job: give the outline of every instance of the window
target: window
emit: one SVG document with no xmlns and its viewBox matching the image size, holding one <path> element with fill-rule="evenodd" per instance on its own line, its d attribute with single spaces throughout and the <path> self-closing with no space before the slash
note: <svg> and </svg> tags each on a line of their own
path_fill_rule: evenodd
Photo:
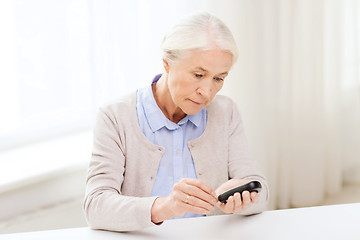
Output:
<svg viewBox="0 0 360 240">
<path fill-rule="evenodd" d="M 153 42 L 149 42 L 139 29 L 147 28 L 150 32 L 148 16 L 133 14 L 143 11 L 146 6 L 136 1 L 105 1 L 67 0 L 63 1 L 49 0 L 29 0 L 0 1 L 0 23 L 2 34 L 0 41 L 0 64 L 2 68 L 0 72 L 0 108 L 2 112 L 0 120 L 0 150 L 5 149 L 25 143 L 84 129 L 91 129 L 94 117 L 99 106 L 110 100 L 134 90 L 145 82 L 151 80 L 147 72 L 158 73 L 154 68 L 160 64 L 147 60 L 154 59 L 154 54 L 159 54 L 159 48 L 149 48 Z M 159 33 L 159 41 L 153 46 L 159 46 L 161 37 Z M 140 64 L 147 67 L 139 68 Z M 156 34 L 156 30 L 151 33 Z"/>
<path fill-rule="evenodd" d="M 55 1 L 36 0 L 38 1 L 0 1 L 1 29 L 4 29 L 0 41 L 0 61 L 3 68 L 0 72 L 0 108 L 2 112 L 0 120 L 0 149 L 8 148 L 21 143 L 63 133 L 71 130 L 89 127 L 93 110 L 92 87 L 90 54 L 89 27 L 89 15 L 87 1 L 76 0 Z"/>
<path fill-rule="evenodd" d="M 186 13 L 199 9 L 202 3 L 192 4 L 182 1 L 172 3 L 160 0 L 151 2 L 144 0 L 131 1 L 123 0 L 94 1 L 82 0 L 8 0 L 0 2 L 0 109 L 2 110 L 0 120 L 0 150 L 6 149 L 35 141 L 86 129 L 91 130 L 98 107 L 125 94 L 129 93 L 149 82 L 154 76 L 162 71 L 160 44 L 166 30 L 178 19 Z M 163 11 L 165 5 L 167 12 Z"/>
</svg>

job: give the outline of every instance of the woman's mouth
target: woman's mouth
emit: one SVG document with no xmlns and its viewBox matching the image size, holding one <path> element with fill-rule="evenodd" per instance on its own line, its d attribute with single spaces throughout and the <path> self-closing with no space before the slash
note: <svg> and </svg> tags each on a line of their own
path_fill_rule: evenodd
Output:
<svg viewBox="0 0 360 240">
<path fill-rule="evenodd" d="M 191 102 L 197 105 L 201 105 L 201 103 L 194 101 L 190 99 Z"/>
</svg>

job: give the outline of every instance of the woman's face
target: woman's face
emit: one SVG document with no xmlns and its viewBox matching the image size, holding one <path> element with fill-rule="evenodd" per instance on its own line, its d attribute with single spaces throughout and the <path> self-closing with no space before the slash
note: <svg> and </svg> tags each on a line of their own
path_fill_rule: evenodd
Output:
<svg viewBox="0 0 360 240">
<path fill-rule="evenodd" d="M 218 49 L 213 50 L 199 51 L 193 51 L 178 62 L 168 65 L 165 61 L 165 68 L 168 74 L 168 88 L 174 104 L 178 107 L 186 114 L 191 115 L 195 114 L 210 103 L 217 93 L 222 87 L 225 79 L 232 65 L 232 54 L 226 51 Z"/>
</svg>

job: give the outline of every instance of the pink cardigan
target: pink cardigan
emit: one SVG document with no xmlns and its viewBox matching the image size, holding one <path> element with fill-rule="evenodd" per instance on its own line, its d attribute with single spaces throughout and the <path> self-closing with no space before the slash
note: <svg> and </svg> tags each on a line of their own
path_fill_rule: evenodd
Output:
<svg viewBox="0 0 360 240">
<path fill-rule="evenodd" d="M 136 92 L 114 103 L 100 109 L 94 131 L 94 146 L 88 172 L 84 210 L 87 221 L 90 227 L 94 229 L 102 229 L 116 231 L 131 231 L 154 225 L 151 221 L 151 208 L 156 197 L 150 197 L 151 190 L 156 176 L 159 163 L 165 149 L 150 142 L 143 134 L 138 124 L 136 112 Z M 260 172 L 257 164 L 250 156 L 240 115 L 235 103 L 228 97 L 217 95 L 207 107 L 207 123 L 204 133 L 198 138 L 187 143 L 193 158 L 198 178 L 204 181 L 215 190 L 219 186 L 231 178 L 256 180 L 262 183 L 263 188 L 260 194 L 260 202 L 241 213 L 247 215 L 262 212 L 265 208 L 268 200 L 269 190 L 266 181 Z M 217 208 L 208 215 L 223 214 Z"/>
</svg>

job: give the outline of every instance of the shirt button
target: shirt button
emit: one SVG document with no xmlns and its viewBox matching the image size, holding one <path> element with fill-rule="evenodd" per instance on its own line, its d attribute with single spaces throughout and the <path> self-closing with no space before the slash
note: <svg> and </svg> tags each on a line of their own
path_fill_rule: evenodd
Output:
<svg viewBox="0 0 360 240">
<path fill-rule="evenodd" d="M 179 154 L 181 152 L 178 150 L 176 150 L 176 154 Z"/>
</svg>

